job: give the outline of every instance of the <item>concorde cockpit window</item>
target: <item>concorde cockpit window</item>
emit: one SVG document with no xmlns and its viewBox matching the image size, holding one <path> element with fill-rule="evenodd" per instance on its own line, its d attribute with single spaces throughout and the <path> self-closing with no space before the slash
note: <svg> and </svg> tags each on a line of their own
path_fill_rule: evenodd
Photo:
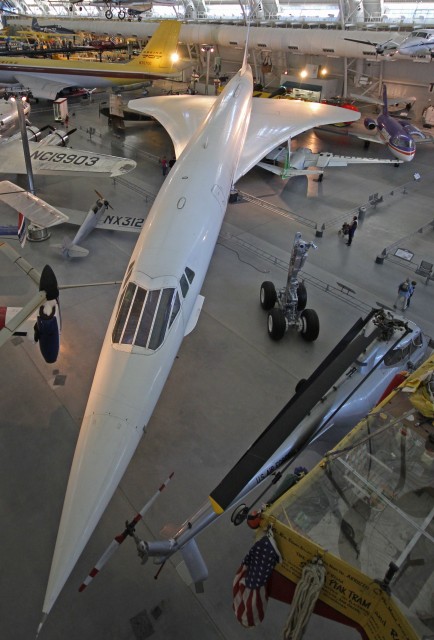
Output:
<svg viewBox="0 0 434 640">
<path fill-rule="evenodd" d="M 185 298 L 188 292 L 189 288 L 189 283 L 184 273 L 181 277 L 180 281 L 181 291 L 184 298 Z"/>
<path fill-rule="evenodd" d="M 168 288 L 148 291 L 130 282 L 120 303 L 118 314 L 112 334 L 112 339 L 114 343 L 134 345 L 154 350 L 162 344 L 167 330 L 172 324 L 180 309 L 180 300 L 177 291 L 173 288 Z"/>
<path fill-rule="evenodd" d="M 171 288 L 163 289 L 155 317 L 151 335 L 149 341 L 148 348 L 155 350 L 160 346 L 164 338 L 171 312 L 175 289 Z"/>
<path fill-rule="evenodd" d="M 117 317 L 113 331 L 112 336 L 112 340 L 116 343 L 120 341 L 120 337 L 126 320 L 128 316 L 131 304 L 133 300 L 136 288 L 137 287 L 133 283 L 129 283 L 122 297 Z"/>
<path fill-rule="evenodd" d="M 394 366 L 410 358 L 413 353 L 422 346 L 423 342 L 422 334 L 419 332 L 406 344 L 398 347 L 387 354 L 384 359 L 384 364 L 387 366 Z"/>
<path fill-rule="evenodd" d="M 190 284 L 192 283 L 195 276 L 195 273 L 188 267 L 186 267 L 185 270 L 185 274 L 187 277 Z"/>
</svg>

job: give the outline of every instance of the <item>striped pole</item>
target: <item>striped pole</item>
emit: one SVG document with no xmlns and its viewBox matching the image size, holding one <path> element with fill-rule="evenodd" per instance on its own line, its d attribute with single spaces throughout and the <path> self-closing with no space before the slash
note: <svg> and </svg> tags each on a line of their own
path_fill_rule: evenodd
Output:
<svg viewBox="0 0 434 640">
<path fill-rule="evenodd" d="M 130 522 L 126 521 L 126 526 L 123 532 L 115 537 L 101 557 L 89 573 L 79 588 L 79 592 L 82 592 L 90 583 L 100 571 L 126 538 L 133 535 L 137 523 L 142 519 L 145 514 L 153 504 L 159 495 L 168 484 L 174 475 L 173 471 L 151 498 L 139 512 L 134 517 Z"/>
</svg>

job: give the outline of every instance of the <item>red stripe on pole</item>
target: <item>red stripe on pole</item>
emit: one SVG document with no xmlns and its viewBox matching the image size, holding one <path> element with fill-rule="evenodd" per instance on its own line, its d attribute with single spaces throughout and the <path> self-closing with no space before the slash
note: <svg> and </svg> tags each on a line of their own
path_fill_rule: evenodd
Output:
<svg viewBox="0 0 434 640">
<path fill-rule="evenodd" d="M 7 307 L 0 307 L 0 329 L 4 328 L 6 321 Z"/>
</svg>

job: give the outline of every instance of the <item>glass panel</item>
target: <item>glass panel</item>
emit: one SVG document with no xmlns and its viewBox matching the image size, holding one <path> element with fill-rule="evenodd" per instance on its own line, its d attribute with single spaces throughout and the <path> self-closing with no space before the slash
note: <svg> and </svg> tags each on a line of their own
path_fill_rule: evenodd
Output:
<svg viewBox="0 0 434 640">
<path fill-rule="evenodd" d="M 185 272 L 186 275 L 190 284 L 192 283 L 195 276 L 195 273 L 188 267 L 186 267 Z"/>
<path fill-rule="evenodd" d="M 420 637 L 430 637 L 434 632 L 434 618 L 432 610 L 432 593 L 434 558 L 434 520 L 432 458 L 426 451 L 427 422 L 421 423 L 421 415 L 413 408 L 404 393 L 379 412 L 369 414 L 345 440 L 342 448 L 329 453 L 324 464 L 313 471 L 310 483 L 307 476 L 294 491 L 288 493 L 270 511 L 281 523 L 297 525 L 299 532 L 374 579 L 382 579 L 385 575 L 392 560 L 399 569 L 393 581 L 392 591 L 414 628 L 421 631 Z"/>
<path fill-rule="evenodd" d="M 135 343 L 137 346 L 146 347 L 147 341 L 154 317 L 155 311 L 160 295 L 160 290 L 154 290 L 148 292 L 145 306 L 136 338 Z"/>
<path fill-rule="evenodd" d="M 176 292 L 176 295 L 172 310 L 171 316 L 170 317 L 169 328 L 170 328 L 179 311 L 180 307 L 180 300 L 178 292 Z"/>
<path fill-rule="evenodd" d="M 129 312 L 130 306 L 132 302 L 136 288 L 136 285 L 133 283 L 129 283 L 127 288 L 121 301 L 119 307 L 118 314 L 112 335 L 112 341 L 117 344 L 120 340 L 125 322 Z"/>
<path fill-rule="evenodd" d="M 131 309 L 124 333 L 121 340 L 123 344 L 133 344 L 134 339 L 144 303 L 146 295 L 146 290 L 139 287 L 136 292 L 136 294 Z"/>
<path fill-rule="evenodd" d="M 184 274 L 181 277 L 180 284 L 183 297 L 185 298 L 186 295 L 189 289 L 189 285 L 187 279 Z"/>
<path fill-rule="evenodd" d="M 164 338 L 172 304 L 173 295 L 175 290 L 172 288 L 163 289 L 159 306 L 157 312 L 148 347 L 150 349 L 156 350 L 162 343 Z"/>
</svg>

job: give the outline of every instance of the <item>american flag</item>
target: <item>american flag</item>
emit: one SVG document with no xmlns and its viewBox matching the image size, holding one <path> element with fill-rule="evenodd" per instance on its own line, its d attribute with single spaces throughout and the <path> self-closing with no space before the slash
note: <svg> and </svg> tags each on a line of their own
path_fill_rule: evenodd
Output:
<svg viewBox="0 0 434 640">
<path fill-rule="evenodd" d="M 256 542 L 244 559 L 234 579 L 233 586 L 233 608 L 238 621 L 245 627 L 251 627 L 257 625 L 263 620 L 268 600 L 268 583 L 274 567 L 280 559 L 279 555 L 273 545 L 268 535 L 264 535 L 261 539 Z"/>
</svg>

